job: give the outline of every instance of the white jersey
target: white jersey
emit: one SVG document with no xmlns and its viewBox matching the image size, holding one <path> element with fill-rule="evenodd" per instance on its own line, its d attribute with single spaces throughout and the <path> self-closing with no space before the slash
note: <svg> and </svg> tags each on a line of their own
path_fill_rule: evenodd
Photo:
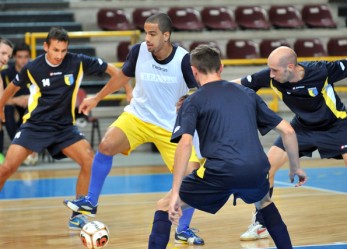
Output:
<svg viewBox="0 0 347 249">
<path fill-rule="evenodd" d="M 175 123 L 176 117 L 176 103 L 180 97 L 188 93 L 189 90 L 183 76 L 181 66 L 183 57 L 189 52 L 178 46 L 172 61 L 166 64 L 160 64 L 154 60 L 152 53 L 148 51 L 145 41 L 140 46 L 139 54 L 137 59 L 135 75 L 136 83 L 133 93 L 133 97 L 129 105 L 125 107 L 124 111 L 131 113 L 143 121 L 156 125 L 171 132 Z"/>
</svg>

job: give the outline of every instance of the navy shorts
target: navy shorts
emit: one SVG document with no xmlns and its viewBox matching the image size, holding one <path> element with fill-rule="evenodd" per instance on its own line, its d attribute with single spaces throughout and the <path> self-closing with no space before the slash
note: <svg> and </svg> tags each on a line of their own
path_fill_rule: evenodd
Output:
<svg viewBox="0 0 347 249">
<path fill-rule="evenodd" d="M 300 157 L 305 156 L 312 157 L 312 153 L 317 149 L 321 158 L 327 158 L 342 159 L 342 154 L 347 153 L 347 119 L 341 119 L 343 120 L 338 120 L 327 129 L 325 130 L 316 130 L 308 129 L 304 127 L 297 122 L 293 122 L 291 123 L 296 133 L 298 141 Z M 275 140 L 274 145 L 284 150 L 285 150 L 283 144 L 281 137 L 279 137 Z"/>
<path fill-rule="evenodd" d="M 47 149 L 48 151 L 54 159 L 61 159 L 67 157 L 60 151 L 63 149 L 85 138 L 83 134 L 79 131 L 77 127 L 73 125 L 62 128 L 61 127 L 45 126 L 36 126 L 32 124 L 25 123 L 21 125 L 16 134 L 11 144 L 17 144 L 22 146 L 28 149 L 39 153 Z"/>
<path fill-rule="evenodd" d="M 209 213 L 214 214 L 224 206 L 229 199 L 231 195 L 234 195 L 234 205 L 236 205 L 236 199 L 238 198 L 242 199 L 246 203 L 251 204 L 260 201 L 269 191 L 269 184 L 268 175 L 264 176 L 261 181 L 254 186 L 254 181 L 249 183 L 251 187 L 234 187 L 224 187 L 218 186 L 214 183 L 217 179 L 221 182 L 230 182 L 230 180 L 222 177 L 215 178 L 209 182 L 210 176 L 205 172 L 204 178 L 200 178 L 196 173 L 196 169 L 191 174 L 185 177 L 180 188 L 180 196 L 181 200 L 190 206 Z"/>
</svg>

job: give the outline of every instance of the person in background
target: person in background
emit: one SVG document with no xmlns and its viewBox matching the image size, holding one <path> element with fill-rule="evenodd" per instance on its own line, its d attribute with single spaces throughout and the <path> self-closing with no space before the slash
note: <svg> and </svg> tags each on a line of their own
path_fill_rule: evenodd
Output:
<svg viewBox="0 0 347 249">
<path fill-rule="evenodd" d="M 313 151 L 318 151 L 321 158 L 329 158 L 342 159 L 347 166 L 347 110 L 334 88 L 335 83 L 347 78 L 347 59 L 328 62 L 329 61 L 310 61 L 298 62 L 296 52 L 292 49 L 286 46 L 282 46 L 272 51 L 267 60 L 268 67 L 260 71 L 232 81 L 243 85 L 256 91 L 264 87 L 271 87 L 295 115 L 292 120 L 291 123 L 297 135 L 300 157 L 305 156 L 312 157 Z M 270 197 L 273 191 L 275 173 L 283 166 L 288 159 L 288 152 L 285 147 L 282 138 L 278 137 L 267 153 L 271 165 L 270 174 Z M 247 231 L 240 236 L 240 240 L 255 240 L 269 237 L 261 212 L 257 210 Z"/>
<path fill-rule="evenodd" d="M 295 186 L 300 186 L 306 182 L 306 173 L 300 168 L 296 135 L 289 123 L 270 110 L 262 99 L 253 91 L 247 88 L 221 79 L 222 67 L 219 50 L 207 45 L 199 45 L 190 54 L 193 73 L 201 87 L 184 101 L 179 111 L 170 141 L 178 143 L 175 155 L 174 168 L 174 176 L 171 194 L 157 206 L 148 245 L 148 249 L 165 249 L 168 245 L 172 222 L 176 225 L 182 213 L 182 206 L 188 205 L 203 211 L 214 214 L 228 201 L 230 196 L 234 194 L 234 206 L 238 197 L 248 204 L 254 203 L 263 215 L 270 233 L 278 249 L 293 249 L 289 234 L 279 212 L 269 196 L 269 183 L 268 176 L 270 164 L 258 136 L 258 129 L 263 136 L 271 130 L 277 131 L 281 136 L 288 153 L 290 165 L 290 171 L 289 176 L 292 183 L 297 175 L 300 181 Z M 192 148 L 194 132 L 197 131 L 200 141 L 201 154 L 206 160 L 205 164 L 184 178 Z"/>
<path fill-rule="evenodd" d="M 22 123 L 22 119 L 27 109 L 29 94 L 29 86 L 24 86 L 5 104 L 5 117 L 6 121 L 5 124 L 7 132 L 11 140 L 13 140 L 17 130 Z M 9 63 L 8 67 L 1 71 L 1 77 L 3 81 L 3 85 L 4 89 L 5 89 L 26 64 L 30 61 L 30 47 L 24 43 L 23 44 L 15 45 L 13 52 L 13 63 Z M 37 163 L 38 159 L 38 154 L 34 152 L 28 156 L 24 162 L 25 165 L 33 165 Z M 0 143 L 4 143 L 4 134 L 2 130 L 0 133 Z"/>
</svg>

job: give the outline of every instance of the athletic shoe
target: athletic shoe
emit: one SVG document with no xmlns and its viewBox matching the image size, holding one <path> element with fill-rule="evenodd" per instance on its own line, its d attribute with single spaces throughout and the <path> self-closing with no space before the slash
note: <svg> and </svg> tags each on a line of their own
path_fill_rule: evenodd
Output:
<svg viewBox="0 0 347 249">
<path fill-rule="evenodd" d="M 204 240 L 198 236 L 194 233 L 193 229 L 187 228 L 178 233 L 176 228 L 175 235 L 175 243 L 181 244 L 198 245 L 204 245 Z"/>
<path fill-rule="evenodd" d="M 69 208 L 73 211 L 86 215 L 94 218 L 97 211 L 97 205 L 95 206 L 92 205 L 90 201 L 88 196 L 83 196 L 78 199 L 70 201 L 71 200 L 64 200 L 63 203 Z"/>
<path fill-rule="evenodd" d="M 37 164 L 39 158 L 37 153 L 35 152 L 31 153 L 33 154 L 28 155 L 26 159 L 23 162 L 24 165 L 29 166 L 33 166 Z"/>
<path fill-rule="evenodd" d="M 259 223 L 258 221 L 255 221 L 256 216 L 256 212 L 253 216 L 252 220 L 252 224 L 249 226 L 247 231 L 240 236 L 240 240 L 243 241 L 255 240 L 260 239 L 270 238 L 270 236 L 266 228 L 260 224 Z"/>
<path fill-rule="evenodd" d="M 83 227 L 88 221 L 86 216 L 81 214 L 75 216 L 70 218 L 68 225 L 69 229 L 74 230 L 81 230 Z"/>
</svg>

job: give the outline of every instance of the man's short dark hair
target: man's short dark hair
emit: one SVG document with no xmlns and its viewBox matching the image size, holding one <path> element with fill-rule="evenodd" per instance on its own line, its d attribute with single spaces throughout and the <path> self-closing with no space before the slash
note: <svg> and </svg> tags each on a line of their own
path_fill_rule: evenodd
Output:
<svg viewBox="0 0 347 249">
<path fill-rule="evenodd" d="M 198 46 L 190 52 L 190 61 L 191 65 L 195 67 L 201 72 L 205 74 L 206 74 L 213 72 L 217 72 L 220 70 L 221 62 L 221 55 L 219 49 L 215 47 L 208 45 L 203 44 Z"/>
<path fill-rule="evenodd" d="M 51 40 L 56 40 L 65 42 L 69 43 L 70 39 L 69 38 L 68 33 L 64 28 L 60 27 L 52 27 L 49 32 L 45 41 L 49 46 Z"/>
<path fill-rule="evenodd" d="M 19 43 L 21 44 L 16 44 L 14 47 L 13 52 L 13 56 L 15 56 L 18 51 L 28 51 L 30 55 L 30 53 L 31 51 L 29 46 L 28 45 L 24 43 Z"/>
<path fill-rule="evenodd" d="M 147 18 L 145 22 L 148 23 L 154 23 L 158 24 L 159 29 L 162 33 L 169 32 L 171 35 L 172 29 L 172 23 L 171 18 L 165 13 L 160 13 L 157 13 Z"/>
</svg>

